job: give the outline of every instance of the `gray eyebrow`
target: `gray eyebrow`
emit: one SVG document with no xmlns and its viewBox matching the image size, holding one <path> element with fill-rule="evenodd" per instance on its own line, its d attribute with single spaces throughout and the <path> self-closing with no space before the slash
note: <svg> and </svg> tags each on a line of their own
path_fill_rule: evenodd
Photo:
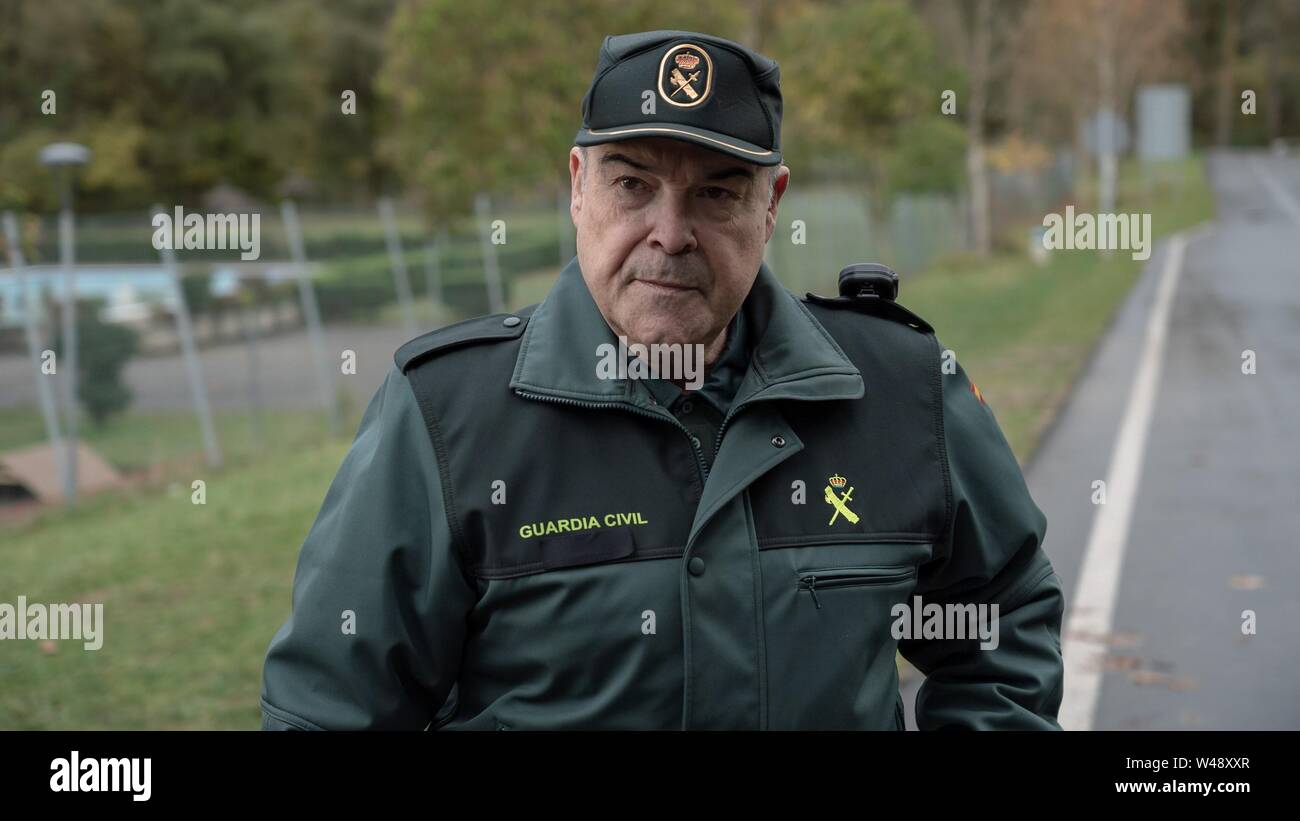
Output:
<svg viewBox="0 0 1300 821">
<path fill-rule="evenodd" d="M 728 179 L 734 177 L 740 177 L 752 181 L 755 177 L 754 171 L 749 168 L 741 166 L 733 166 L 710 173 L 705 179 L 712 181 Z"/>
<path fill-rule="evenodd" d="M 707 181 L 718 181 L 738 177 L 751 181 L 755 179 L 755 172 L 750 168 L 743 166 L 735 165 L 712 172 L 705 177 Z M 642 171 L 653 172 L 653 168 L 635 160 L 622 153 L 614 152 L 603 155 L 600 160 L 602 165 L 609 163 L 620 162 Z"/>
<path fill-rule="evenodd" d="M 615 162 L 621 162 L 643 171 L 653 171 L 652 168 L 636 161 L 625 155 L 620 153 L 615 152 L 603 155 L 600 159 L 602 165 Z"/>
</svg>

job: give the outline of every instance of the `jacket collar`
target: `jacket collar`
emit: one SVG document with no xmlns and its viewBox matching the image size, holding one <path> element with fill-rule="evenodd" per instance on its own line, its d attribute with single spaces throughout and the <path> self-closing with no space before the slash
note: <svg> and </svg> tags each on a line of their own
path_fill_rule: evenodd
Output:
<svg viewBox="0 0 1300 821">
<path fill-rule="evenodd" d="M 732 403 L 732 409 L 755 398 L 817 400 L 859 398 L 865 393 L 860 373 L 837 344 L 793 294 L 785 289 L 766 265 L 762 263 L 752 289 L 742 305 L 752 347 L 748 370 Z M 510 387 L 517 391 L 582 401 L 615 402 L 651 408 L 650 396 L 630 379 L 600 379 L 597 374 L 598 351 L 603 343 L 617 346 L 617 337 L 604 319 L 588 289 L 575 257 L 562 271 L 553 288 L 531 316 L 525 330 Z"/>
</svg>

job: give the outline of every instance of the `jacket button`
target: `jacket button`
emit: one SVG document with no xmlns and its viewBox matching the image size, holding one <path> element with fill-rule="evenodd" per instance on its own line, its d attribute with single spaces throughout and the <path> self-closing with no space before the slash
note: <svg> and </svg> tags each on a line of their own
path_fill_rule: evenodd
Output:
<svg viewBox="0 0 1300 821">
<path fill-rule="evenodd" d="M 688 569 L 690 574 L 697 577 L 703 575 L 705 568 L 705 563 L 703 559 L 697 556 L 691 558 L 688 564 Z"/>
<path fill-rule="evenodd" d="M 505 327 L 514 327 L 521 323 L 521 319 L 516 316 L 508 316 L 502 320 Z"/>
<path fill-rule="evenodd" d="M 771 444 L 777 448 L 781 448 L 785 446 L 786 442 L 783 436 L 776 435 L 771 438 Z"/>
</svg>

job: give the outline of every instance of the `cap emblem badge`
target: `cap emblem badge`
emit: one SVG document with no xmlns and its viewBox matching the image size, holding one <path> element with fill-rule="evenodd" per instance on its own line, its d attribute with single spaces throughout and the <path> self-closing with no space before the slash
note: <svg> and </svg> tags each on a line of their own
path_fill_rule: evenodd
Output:
<svg viewBox="0 0 1300 821">
<path fill-rule="evenodd" d="M 687 43 L 674 46 L 665 53 L 660 63 L 658 90 L 661 98 L 672 105 L 685 108 L 698 106 L 706 100 L 711 92 L 713 83 L 713 65 L 710 57 L 704 49 L 696 45 Z"/>
</svg>

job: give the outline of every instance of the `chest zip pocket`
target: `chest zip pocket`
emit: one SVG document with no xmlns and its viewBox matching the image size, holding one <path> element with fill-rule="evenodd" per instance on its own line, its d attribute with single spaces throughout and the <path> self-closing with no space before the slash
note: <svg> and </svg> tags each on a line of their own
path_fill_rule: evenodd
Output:
<svg viewBox="0 0 1300 821">
<path fill-rule="evenodd" d="M 818 609 L 823 608 L 817 592 L 838 588 L 896 584 L 911 579 L 915 573 L 915 567 L 894 566 L 892 567 L 854 567 L 818 569 L 799 571 L 798 589 L 809 591 L 813 602 Z"/>
</svg>

